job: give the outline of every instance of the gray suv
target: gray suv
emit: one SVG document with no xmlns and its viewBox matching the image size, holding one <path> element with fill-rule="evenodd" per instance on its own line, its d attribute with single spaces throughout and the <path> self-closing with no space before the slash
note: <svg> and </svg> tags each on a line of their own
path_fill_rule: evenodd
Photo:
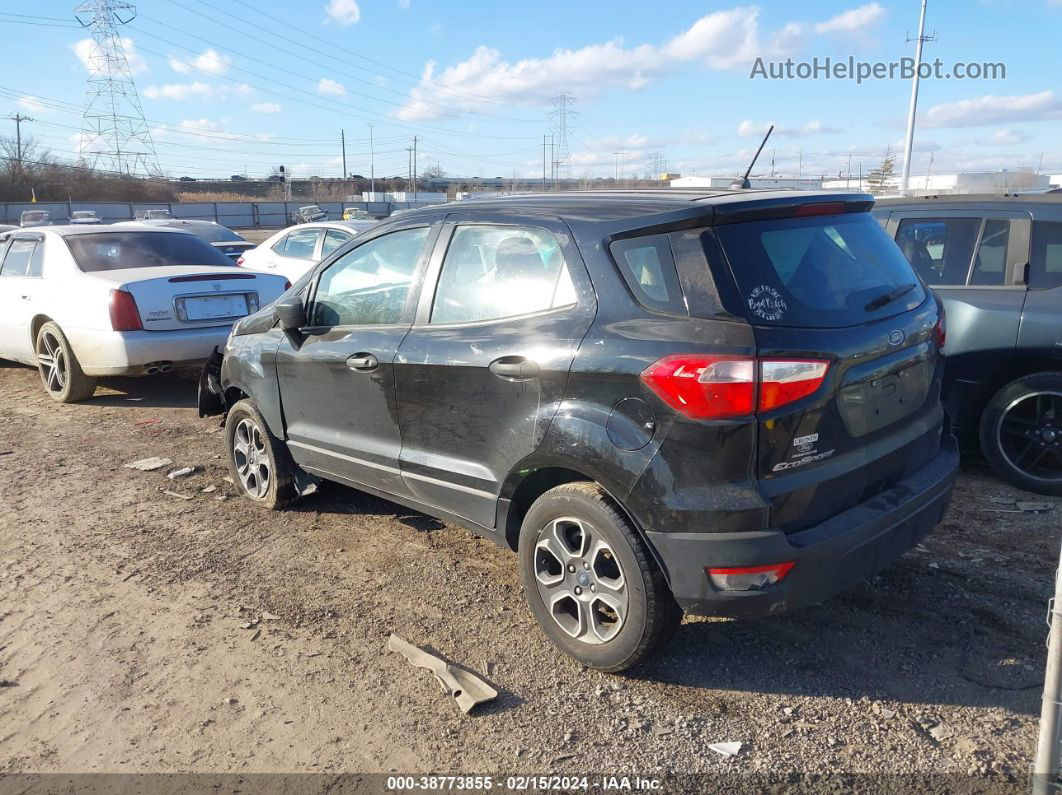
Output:
<svg viewBox="0 0 1062 795">
<path fill-rule="evenodd" d="M 1046 195 L 947 196 L 880 200 L 874 211 L 923 280 L 943 299 L 948 319 L 947 360 L 944 390 L 945 404 L 960 440 L 968 449 L 979 445 L 984 457 L 1002 478 L 1021 488 L 1044 494 L 1062 495 L 1062 196 Z"/>
</svg>

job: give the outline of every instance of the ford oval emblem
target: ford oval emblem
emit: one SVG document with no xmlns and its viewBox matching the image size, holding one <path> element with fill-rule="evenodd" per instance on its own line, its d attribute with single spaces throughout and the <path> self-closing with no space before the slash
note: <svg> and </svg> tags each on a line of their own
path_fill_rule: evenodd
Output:
<svg viewBox="0 0 1062 795">
<path fill-rule="evenodd" d="M 889 344 L 893 346 L 899 346 L 905 341 L 905 333 L 901 330 L 897 329 L 890 332 L 888 338 Z"/>
</svg>

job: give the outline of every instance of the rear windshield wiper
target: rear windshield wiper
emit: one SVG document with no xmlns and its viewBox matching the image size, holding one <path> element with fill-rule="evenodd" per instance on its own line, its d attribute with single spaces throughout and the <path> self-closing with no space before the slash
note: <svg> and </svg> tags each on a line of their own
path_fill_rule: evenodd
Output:
<svg viewBox="0 0 1062 795">
<path fill-rule="evenodd" d="M 916 283 L 909 283 L 900 286 L 870 301 L 865 307 L 865 311 L 870 312 L 877 310 L 908 293 L 916 287 Z"/>
</svg>

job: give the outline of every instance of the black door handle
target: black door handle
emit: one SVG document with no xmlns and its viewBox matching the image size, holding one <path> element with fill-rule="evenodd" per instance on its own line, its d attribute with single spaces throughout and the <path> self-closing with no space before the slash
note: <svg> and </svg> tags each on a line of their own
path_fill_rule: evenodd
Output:
<svg viewBox="0 0 1062 795">
<path fill-rule="evenodd" d="M 358 353 L 351 356 L 346 360 L 349 368 L 353 370 L 362 371 L 370 371 L 376 369 L 379 365 L 379 361 L 377 357 L 370 353 Z"/>
<path fill-rule="evenodd" d="M 536 363 L 521 356 L 506 356 L 493 361 L 489 366 L 490 371 L 497 376 L 507 379 L 516 380 L 526 380 L 534 378 L 539 374 L 539 368 Z"/>
</svg>

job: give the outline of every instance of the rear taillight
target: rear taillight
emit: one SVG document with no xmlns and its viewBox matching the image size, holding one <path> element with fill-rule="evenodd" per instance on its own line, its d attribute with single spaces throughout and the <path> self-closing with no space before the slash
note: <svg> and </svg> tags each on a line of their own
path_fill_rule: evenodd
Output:
<svg viewBox="0 0 1062 795">
<path fill-rule="evenodd" d="M 241 256 L 236 259 L 236 265 L 239 266 L 243 266 L 245 260 L 245 256 Z"/>
<path fill-rule="evenodd" d="M 112 329 L 116 331 L 130 331 L 143 329 L 142 323 L 134 297 L 129 292 L 122 290 L 110 290 L 109 312 Z"/>
<path fill-rule="evenodd" d="M 758 411 L 769 411 L 799 400 L 816 392 L 824 381 L 829 365 L 827 361 L 758 359 L 752 357 L 681 354 L 665 357 L 653 363 L 641 375 L 643 382 L 668 405 L 689 418 L 700 420 L 743 416 Z"/>
<path fill-rule="evenodd" d="M 825 379 L 829 363 L 819 360 L 760 360 L 760 388 L 758 404 L 758 411 L 768 411 L 801 399 L 817 391 Z"/>
<path fill-rule="evenodd" d="M 291 288 L 292 284 L 290 281 L 286 280 L 285 283 L 284 290 L 286 291 Z"/>
<path fill-rule="evenodd" d="M 844 202 L 821 202 L 819 203 L 812 203 L 800 204 L 795 207 L 792 213 L 793 217 L 807 217 L 842 214 L 845 213 L 846 207 Z"/>
<path fill-rule="evenodd" d="M 705 567 L 705 571 L 713 585 L 719 590 L 734 591 L 758 590 L 775 584 L 783 580 L 795 565 L 795 560 L 784 563 L 746 567 Z"/>
<path fill-rule="evenodd" d="M 944 351 L 946 340 L 946 316 L 942 307 L 939 316 L 933 332 L 933 336 L 939 351 Z"/>
</svg>

